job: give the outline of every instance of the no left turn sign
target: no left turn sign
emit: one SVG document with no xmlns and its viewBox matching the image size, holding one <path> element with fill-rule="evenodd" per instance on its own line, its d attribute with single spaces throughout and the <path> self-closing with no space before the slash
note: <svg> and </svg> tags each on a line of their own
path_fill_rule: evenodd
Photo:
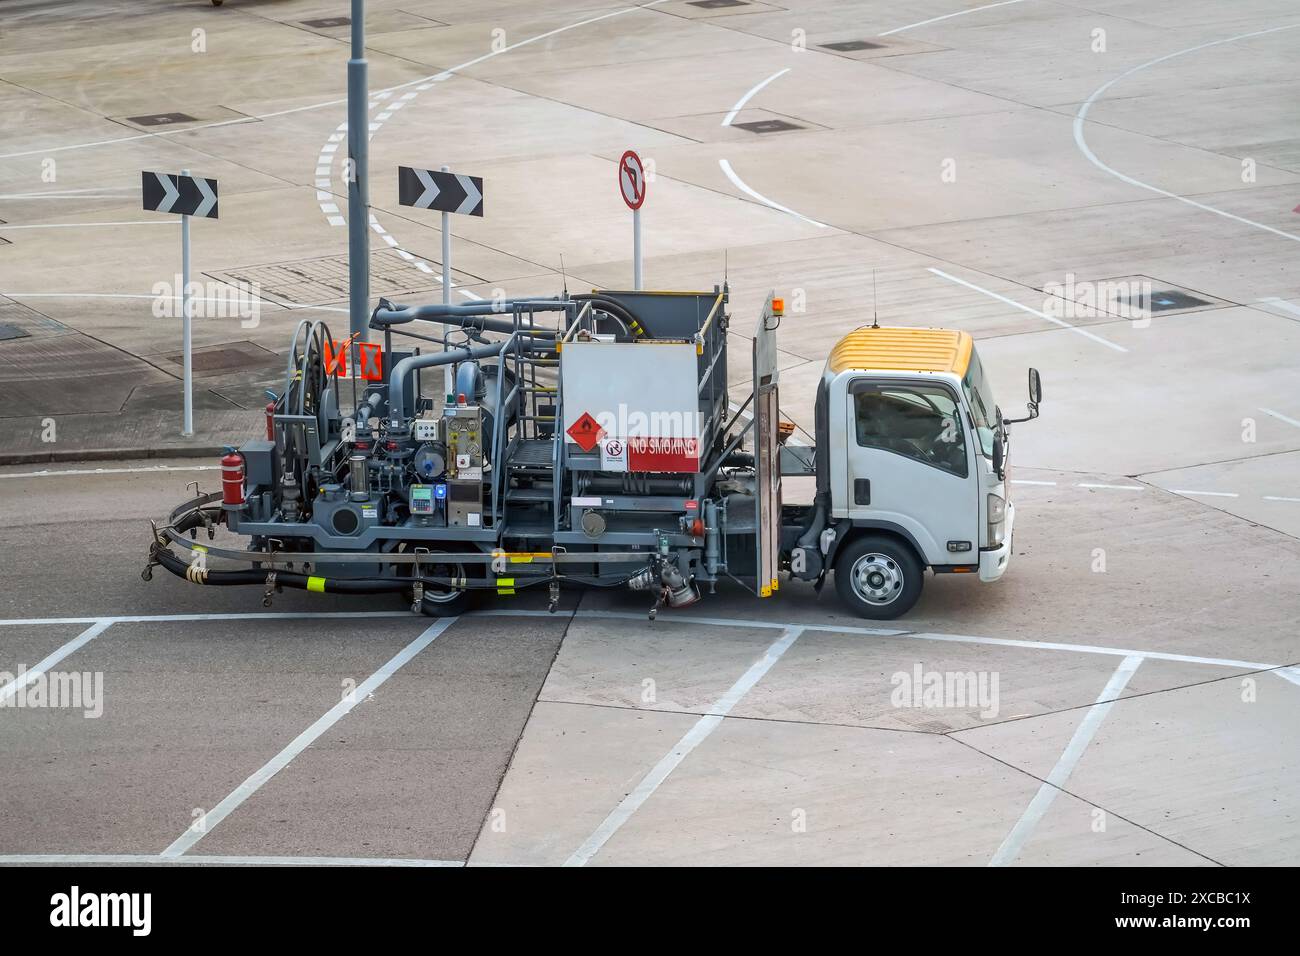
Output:
<svg viewBox="0 0 1300 956">
<path fill-rule="evenodd" d="M 622 156 L 619 162 L 619 183 L 622 196 L 628 207 L 634 211 L 639 210 L 644 202 L 646 194 L 646 183 L 643 163 L 638 155 L 632 150 L 627 150 Z"/>
</svg>

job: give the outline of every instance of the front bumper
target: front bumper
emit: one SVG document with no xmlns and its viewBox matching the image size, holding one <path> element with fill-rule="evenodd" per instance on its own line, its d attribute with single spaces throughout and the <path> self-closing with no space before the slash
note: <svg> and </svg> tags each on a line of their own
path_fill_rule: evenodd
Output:
<svg viewBox="0 0 1300 956">
<path fill-rule="evenodd" d="M 1011 553 L 1015 512 L 1014 504 L 1008 500 L 1006 507 L 1005 531 L 1002 545 L 994 549 L 980 550 L 979 571 L 980 580 L 984 582 L 994 582 L 1001 578 L 1007 567 Z"/>
</svg>

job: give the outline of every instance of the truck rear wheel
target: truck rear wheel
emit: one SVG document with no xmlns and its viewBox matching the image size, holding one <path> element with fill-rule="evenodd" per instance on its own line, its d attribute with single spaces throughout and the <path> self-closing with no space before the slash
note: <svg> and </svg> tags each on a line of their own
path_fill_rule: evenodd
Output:
<svg viewBox="0 0 1300 956">
<path fill-rule="evenodd" d="M 913 607 L 921 594 L 923 582 L 923 569 L 911 547 L 895 538 L 878 535 L 868 535 L 851 542 L 835 560 L 835 585 L 841 601 L 857 615 L 868 619 L 887 620 L 901 616 Z"/>
</svg>

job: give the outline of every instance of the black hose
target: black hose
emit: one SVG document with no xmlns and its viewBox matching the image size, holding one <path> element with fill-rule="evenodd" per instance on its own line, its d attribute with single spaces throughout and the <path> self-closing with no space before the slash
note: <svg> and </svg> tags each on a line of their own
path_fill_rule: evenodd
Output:
<svg viewBox="0 0 1300 956">
<path fill-rule="evenodd" d="M 640 322 L 632 312 L 623 305 L 615 300 L 597 293 L 573 295 L 573 300 L 580 302 L 586 301 L 591 303 L 593 308 L 606 312 L 619 319 L 638 337 L 653 337 L 653 333 L 644 324 Z"/>
</svg>

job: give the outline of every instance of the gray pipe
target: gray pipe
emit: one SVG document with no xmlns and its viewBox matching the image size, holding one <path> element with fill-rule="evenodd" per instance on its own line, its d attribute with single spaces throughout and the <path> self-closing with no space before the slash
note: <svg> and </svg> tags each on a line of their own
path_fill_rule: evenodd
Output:
<svg viewBox="0 0 1300 956">
<path fill-rule="evenodd" d="M 483 346 L 410 356 L 401 360 L 394 366 L 390 375 L 388 393 L 389 418 L 395 427 L 402 427 L 407 416 L 404 404 L 404 380 L 412 372 L 422 369 L 441 366 L 463 361 L 473 361 L 499 355 L 506 346 L 514 343 L 514 335 L 504 341 Z"/>
<path fill-rule="evenodd" d="M 403 308 L 382 300 L 371 316 L 371 326 L 378 328 L 386 328 L 419 320 L 429 321 L 466 328 L 471 327 L 507 333 L 516 331 L 516 326 L 512 319 L 489 317 L 501 315 L 502 309 L 488 301 L 458 305 L 433 304 Z M 526 307 L 534 311 L 563 311 L 569 309 L 569 303 L 556 299 L 512 300 L 505 305 Z M 558 333 L 523 323 L 522 329 L 547 337 L 553 337 Z"/>
</svg>

